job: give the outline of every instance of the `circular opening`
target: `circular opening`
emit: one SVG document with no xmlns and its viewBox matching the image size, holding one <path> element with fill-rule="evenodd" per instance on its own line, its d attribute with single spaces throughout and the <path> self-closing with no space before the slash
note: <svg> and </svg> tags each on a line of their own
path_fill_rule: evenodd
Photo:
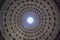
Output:
<svg viewBox="0 0 60 40">
<path fill-rule="evenodd" d="M 33 17 L 28 17 L 27 20 L 28 23 L 31 24 L 35 21 L 34 20 Z"/>
</svg>

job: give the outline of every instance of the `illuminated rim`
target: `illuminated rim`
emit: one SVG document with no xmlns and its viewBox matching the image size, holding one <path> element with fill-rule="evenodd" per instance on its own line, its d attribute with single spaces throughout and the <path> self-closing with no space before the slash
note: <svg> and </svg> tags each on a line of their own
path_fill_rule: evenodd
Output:
<svg viewBox="0 0 60 40">
<path fill-rule="evenodd" d="M 28 17 L 27 19 L 27 23 L 32 24 L 34 21 L 33 17 Z"/>
</svg>

